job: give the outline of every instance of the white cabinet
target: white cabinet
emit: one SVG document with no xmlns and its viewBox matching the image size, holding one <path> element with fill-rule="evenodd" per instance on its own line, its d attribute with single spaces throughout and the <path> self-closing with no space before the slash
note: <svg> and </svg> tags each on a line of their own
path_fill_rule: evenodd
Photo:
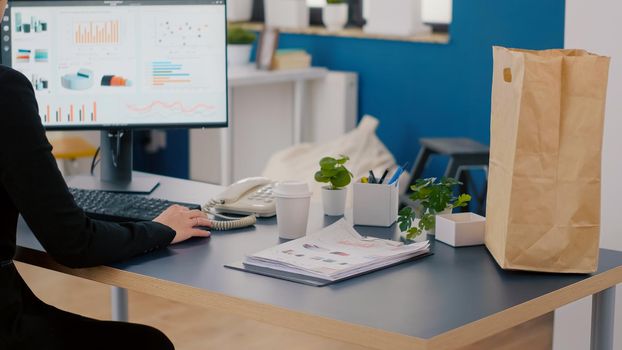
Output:
<svg viewBox="0 0 622 350">
<path fill-rule="evenodd" d="M 232 68 L 229 73 L 229 115 L 230 127 L 226 129 L 216 129 L 194 130 L 190 131 L 190 179 L 213 183 L 228 184 L 241 178 L 259 175 L 270 157 L 275 152 L 301 142 L 321 141 L 336 137 L 355 127 L 357 115 L 357 98 L 358 84 L 356 74 L 334 72 L 315 67 L 307 69 L 266 72 L 249 67 Z"/>
</svg>

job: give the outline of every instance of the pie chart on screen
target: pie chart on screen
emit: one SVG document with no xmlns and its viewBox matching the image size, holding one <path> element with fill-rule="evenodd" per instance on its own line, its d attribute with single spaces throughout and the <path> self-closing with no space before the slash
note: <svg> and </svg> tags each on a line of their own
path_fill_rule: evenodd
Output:
<svg viewBox="0 0 622 350">
<path fill-rule="evenodd" d="M 80 69 L 77 73 L 73 73 L 67 74 L 61 77 L 61 86 L 69 90 L 86 90 L 92 87 L 94 83 L 93 71 L 88 69 Z"/>
<path fill-rule="evenodd" d="M 101 80 L 101 86 L 120 87 L 128 87 L 132 85 L 132 81 L 121 76 L 115 75 L 104 75 Z"/>
</svg>

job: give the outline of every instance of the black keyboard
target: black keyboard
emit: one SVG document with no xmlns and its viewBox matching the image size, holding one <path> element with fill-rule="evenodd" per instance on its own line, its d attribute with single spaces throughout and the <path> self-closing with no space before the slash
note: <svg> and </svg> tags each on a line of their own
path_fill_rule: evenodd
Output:
<svg viewBox="0 0 622 350">
<path fill-rule="evenodd" d="M 151 221 L 167 208 L 172 205 L 176 204 L 185 206 L 191 209 L 200 209 L 200 205 L 176 202 L 133 194 L 108 192 L 96 190 L 87 190 L 71 188 L 69 190 L 74 197 L 77 204 L 86 212 L 87 216 L 95 219 L 118 222 L 137 221 Z"/>
</svg>

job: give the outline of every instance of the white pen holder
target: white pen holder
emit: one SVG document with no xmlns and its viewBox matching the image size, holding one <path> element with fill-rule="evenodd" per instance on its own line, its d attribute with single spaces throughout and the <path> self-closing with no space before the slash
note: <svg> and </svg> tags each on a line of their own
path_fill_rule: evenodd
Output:
<svg viewBox="0 0 622 350">
<path fill-rule="evenodd" d="M 361 183 L 360 180 L 353 184 L 353 219 L 354 225 L 378 226 L 385 227 L 389 227 L 397 220 L 399 200 L 399 184 L 388 185 L 386 184 L 379 184 Z"/>
</svg>

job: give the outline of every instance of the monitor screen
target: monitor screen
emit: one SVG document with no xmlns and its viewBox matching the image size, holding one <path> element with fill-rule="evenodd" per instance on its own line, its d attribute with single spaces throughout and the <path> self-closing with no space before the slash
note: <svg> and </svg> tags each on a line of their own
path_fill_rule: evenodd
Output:
<svg viewBox="0 0 622 350">
<path fill-rule="evenodd" d="M 79 129 L 189 127 L 218 127 L 227 125 L 226 17 L 224 0 L 75 1 L 10 1 L 2 26 L 2 62 L 21 72 L 31 81 L 38 101 L 41 120 L 45 127 L 51 129 Z"/>
</svg>

